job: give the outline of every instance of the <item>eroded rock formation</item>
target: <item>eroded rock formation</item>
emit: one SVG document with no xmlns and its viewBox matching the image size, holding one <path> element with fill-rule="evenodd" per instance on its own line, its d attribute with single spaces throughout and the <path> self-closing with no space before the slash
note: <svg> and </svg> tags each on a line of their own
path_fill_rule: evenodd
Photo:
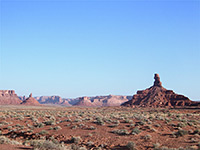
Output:
<svg viewBox="0 0 200 150">
<path fill-rule="evenodd" d="M 41 105 L 36 99 L 32 97 L 32 92 L 27 99 L 20 104 L 25 105 Z"/>
<path fill-rule="evenodd" d="M 139 107 L 166 107 L 166 106 L 170 107 L 179 106 L 197 106 L 200 104 L 197 102 L 192 101 L 187 97 L 175 93 L 171 90 L 168 90 L 162 87 L 162 82 L 161 84 L 160 78 L 158 74 L 155 74 L 154 79 L 155 79 L 154 84 L 153 86 L 147 89 L 139 91 L 137 91 L 137 94 L 133 95 L 132 99 L 129 101 L 122 104 L 122 106 Z"/>
<path fill-rule="evenodd" d="M 21 103 L 22 101 L 18 98 L 17 93 L 16 95 L 14 90 L 0 90 L 0 105 L 11 105 L 9 104 L 13 105 L 17 105 Z"/>
</svg>

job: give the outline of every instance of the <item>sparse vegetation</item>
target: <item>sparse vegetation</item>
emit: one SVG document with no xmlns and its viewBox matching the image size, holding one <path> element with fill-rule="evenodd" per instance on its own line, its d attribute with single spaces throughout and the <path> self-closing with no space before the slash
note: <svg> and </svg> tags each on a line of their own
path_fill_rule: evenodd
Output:
<svg viewBox="0 0 200 150">
<path fill-rule="evenodd" d="M 116 147 L 130 149 L 144 149 L 150 145 L 154 150 L 166 149 L 180 150 L 182 146 L 185 149 L 194 149 L 200 147 L 198 141 L 200 134 L 200 116 L 196 113 L 192 113 L 196 110 L 187 110 L 187 113 L 181 110 L 155 109 L 140 109 L 124 108 L 122 109 L 118 107 L 112 108 L 106 108 L 67 108 L 51 109 L 53 108 L 32 110 L 24 109 L 21 110 L 17 109 L 4 109 L 0 110 L 1 115 L 0 126 L 0 144 L 22 144 L 26 146 L 32 145 L 33 149 L 45 149 L 54 148 L 66 150 L 67 149 L 71 150 L 76 149 L 113 149 Z M 159 141 L 157 143 L 153 144 L 155 136 Z M 187 142 L 191 145 L 185 147 L 185 142 Z M 169 142 L 165 142 L 166 138 Z M 172 147 L 177 144 L 177 147 Z M 127 140 L 132 142 L 127 142 Z"/>
<path fill-rule="evenodd" d="M 129 142 L 128 143 L 126 146 L 129 150 L 135 150 L 136 148 L 135 147 L 135 143 L 131 141 Z"/>
</svg>

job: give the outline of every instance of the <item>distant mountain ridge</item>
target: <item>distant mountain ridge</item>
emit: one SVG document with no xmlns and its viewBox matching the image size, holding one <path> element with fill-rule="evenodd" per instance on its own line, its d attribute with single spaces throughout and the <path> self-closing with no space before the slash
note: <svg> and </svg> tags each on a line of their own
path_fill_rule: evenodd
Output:
<svg viewBox="0 0 200 150">
<path fill-rule="evenodd" d="M 128 101 L 133 97 L 131 96 L 123 96 L 113 95 L 109 95 L 107 96 L 100 96 L 90 97 L 84 96 L 86 97 L 81 97 L 79 98 L 79 102 L 73 105 L 78 106 L 119 106 L 123 103 Z"/>
<path fill-rule="evenodd" d="M 59 96 L 47 96 L 33 97 L 41 104 L 55 105 L 72 106 L 119 106 L 123 103 L 126 102 L 132 98 L 132 96 L 121 96 L 113 95 L 110 95 L 106 96 L 98 96 L 90 97 L 84 96 L 86 97 L 80 97 L 72 99 L 68 98 L 62 98 Z M 22 98 L 21 96 L 20 98 Z"/>
</svg>

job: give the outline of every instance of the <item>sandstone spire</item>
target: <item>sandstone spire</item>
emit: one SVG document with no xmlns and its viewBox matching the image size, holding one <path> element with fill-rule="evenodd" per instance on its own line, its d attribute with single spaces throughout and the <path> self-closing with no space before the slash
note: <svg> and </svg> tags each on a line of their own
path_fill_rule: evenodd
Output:
<svg viewBox="0 0 200 150">
<path fill-rule="evenodd" d="M 32 97 L 32 93 L 30 93 L 29 97 Z"/>
<path fill-rule="evenodd" d="M 154 82 L 154 86 L 157 86 L 162 87 L 162 84 L 160 80 L 159 74 L 155 74 L 154 77 L 155 81 Z"/>
<path fill-rule="evenodd" d="M 41 105 L 36 99 L 32 97 L 32 93 L 30 93 L 29 97 L 20 104 L 27 105 Z"/>
<path fill-rule="evenodd" d="M 123 103 L 122 106 L 139 107 L 166 107 L 187 106 L 195 106 L 199 107 L 200 105 L 200 103 L 198 102 L 191 101 L 189 98 L 182 95 L 177 94 L 171 90 L 168 90 L 163 87 L 162 88 L 162 83 L 160 82 L 160 78 L 158 74 L 155 74 L 154 76 L 155 82 L 154 80 L 154 85 L 144 90 L 136 91 L 138 92 L 134 95 L 133 95 L 132 99 L 127 102 Z"/>
</svg>

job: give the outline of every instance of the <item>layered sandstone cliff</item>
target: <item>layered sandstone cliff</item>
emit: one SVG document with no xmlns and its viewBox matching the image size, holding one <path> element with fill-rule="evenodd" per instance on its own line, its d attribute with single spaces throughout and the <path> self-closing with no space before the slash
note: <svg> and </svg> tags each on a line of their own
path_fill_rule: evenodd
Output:
<svg viewBox="0 0 200 150">
<path fill-rule="evenodd" d="M 0 105 L 17 105 L 21 103 L 22 101 L 18 98 L 17 93 L 16 95 L 14 90 L 0 90 Z"/>
</svg>

